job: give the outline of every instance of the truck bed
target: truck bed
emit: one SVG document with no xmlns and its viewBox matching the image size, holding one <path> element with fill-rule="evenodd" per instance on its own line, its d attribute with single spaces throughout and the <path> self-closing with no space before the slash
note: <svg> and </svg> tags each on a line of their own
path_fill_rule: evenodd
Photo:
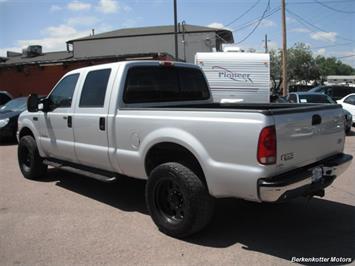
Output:
<svg viewBox="0 0 355 266">
<path fill-rule="evenodd" d="M 156 109 L 158 110 L 162 108 L 166 110 L 177 111 L 192 111 L 198 109 L 198 111 L 217 111 L 240 112 L 246 112 L 261 113 L 265 115 L 273 115 L 286 114 L 297 113 L 307 111 L 316 111 L 336 109 L 343 108 L 338 104 L 303 104 L 281 103 L 271 103 L 267 104 L 253 103 L 206 103 L 201 104 L 190 104 L 168 105 L 155 105 L 153 104 L 149 106 L 145 105 L 144 107 L 128 107 L 123 109 L 147 109 L 152 110 Z"/>
</svg>

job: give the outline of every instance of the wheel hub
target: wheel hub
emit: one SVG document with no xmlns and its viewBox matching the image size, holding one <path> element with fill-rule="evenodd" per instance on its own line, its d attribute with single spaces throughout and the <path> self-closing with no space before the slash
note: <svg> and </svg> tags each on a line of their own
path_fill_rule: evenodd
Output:
<svg viewBox="0 0 355 266">
<path fill-rule="evenodd" d="M 161 215 L 170 222 L 174 223 L 178 223 L 182 221 L 184 217 L 184 212 L 185 214 L 184 208 L 185 208 L 183 195 L 178 184 L 171 180 L 164 180 L 157 186 L 156 203 L 157 208 L 158 208 Z"/>
<path fill-rule="evenodd" d="M 177 209 L 181 207 L 183 202 L 182 194 L 177 191 L 171 191 L 173 192 L 169 192 L 168 197 L 168 199 L 167 199 L 171 208 L 173 209 Z"/>
</svg>

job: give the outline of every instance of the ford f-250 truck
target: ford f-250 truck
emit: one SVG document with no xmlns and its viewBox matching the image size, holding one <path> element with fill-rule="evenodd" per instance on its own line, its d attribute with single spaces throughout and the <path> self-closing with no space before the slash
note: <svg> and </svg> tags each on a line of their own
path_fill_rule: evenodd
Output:
<svg viewBox="0 0 355 266">
<path fill-rule="evenodd" d="M 152 218 L 162 232 L 177 237 L 184 237 L 200 230 L 209 222 L 213 212 L 214 198 L 232 197 L 259 202 L 275 202 L 298 196 L 323 195 L 326 187 L 350 165 L 353 156 L 343 154 L 345 135 L 342 109 L 340 105 L 264 104 L 229 104 L 213 103 L 205 76 L 198 66 L 183 63 L 150 61 L 131 61 L 93 66 L 71 71 L 62 78 L 46 98 L 40 100 L 35 94 L 28 97 L 28 110 L 20 115 L 18 130 L 18 156 L 19 166 L 25 178 L 34 179 L 43 177 L 49 165 L 111 183 L 122 176 L 146 179 L 146 203 Z"/>
</svg>

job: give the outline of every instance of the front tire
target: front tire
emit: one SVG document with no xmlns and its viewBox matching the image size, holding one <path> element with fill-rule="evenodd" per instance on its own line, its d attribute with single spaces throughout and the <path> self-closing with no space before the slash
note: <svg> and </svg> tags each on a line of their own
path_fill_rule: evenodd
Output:
<svg viewBox="0 0 355 266">
<path fill-rule="evenodd" d="M 43 159 L 40 157 L 36 143 L 32 136 L 25 136 L 20 139 L 18 147 L 18 160 L 20 169 L 22 173 L 25 178 L 34 180 L 42 177 L 46 175 L 48 166 L 43 164 Z"/>
<path fill-rule="evenodd" d="M 213 214 L 214 206 L 214 198 L 210 196 L 207 188 L 198 176 L 188 168 L 178 163 L 165 163 L 156 167 L 151 173 L 146 186 L 146 201 L 148 209 L 153 220 L 160 230 L 164 233 L 171 236 L 181 238 L 186 237 L 203 229 L 209 222 Z"/>
</svg>

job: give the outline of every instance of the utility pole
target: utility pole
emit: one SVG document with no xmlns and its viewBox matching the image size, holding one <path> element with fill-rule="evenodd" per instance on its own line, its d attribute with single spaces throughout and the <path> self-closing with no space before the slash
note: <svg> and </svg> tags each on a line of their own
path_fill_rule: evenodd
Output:
<svg viewBox="0 0 355 266">
<path fill-rule="evenodd" d="M 287 79 L 287 46 L 286 27 L 286 13 L 285 15 L 286 5 L 285 0 L 281 0 L 282 2 L 282 48 L 282 91 L 282 95 L 285 96 L 288 94 Z"/>
<path fill-rule="evenodd" d="M 177 30 L 178 32 L 177 25 L 177 0 L 174 0 L 174 27 L 175 43 L 175 60 L 178 61 L 178 34 Z"/>
<path fill-rule="evenodd" d="M 264 43 L 265 53 L 268 53 L 268 42 L 271 40 L 268 40 L 267 35 L 266 33 L 265 36 Z"/>
</svg>

